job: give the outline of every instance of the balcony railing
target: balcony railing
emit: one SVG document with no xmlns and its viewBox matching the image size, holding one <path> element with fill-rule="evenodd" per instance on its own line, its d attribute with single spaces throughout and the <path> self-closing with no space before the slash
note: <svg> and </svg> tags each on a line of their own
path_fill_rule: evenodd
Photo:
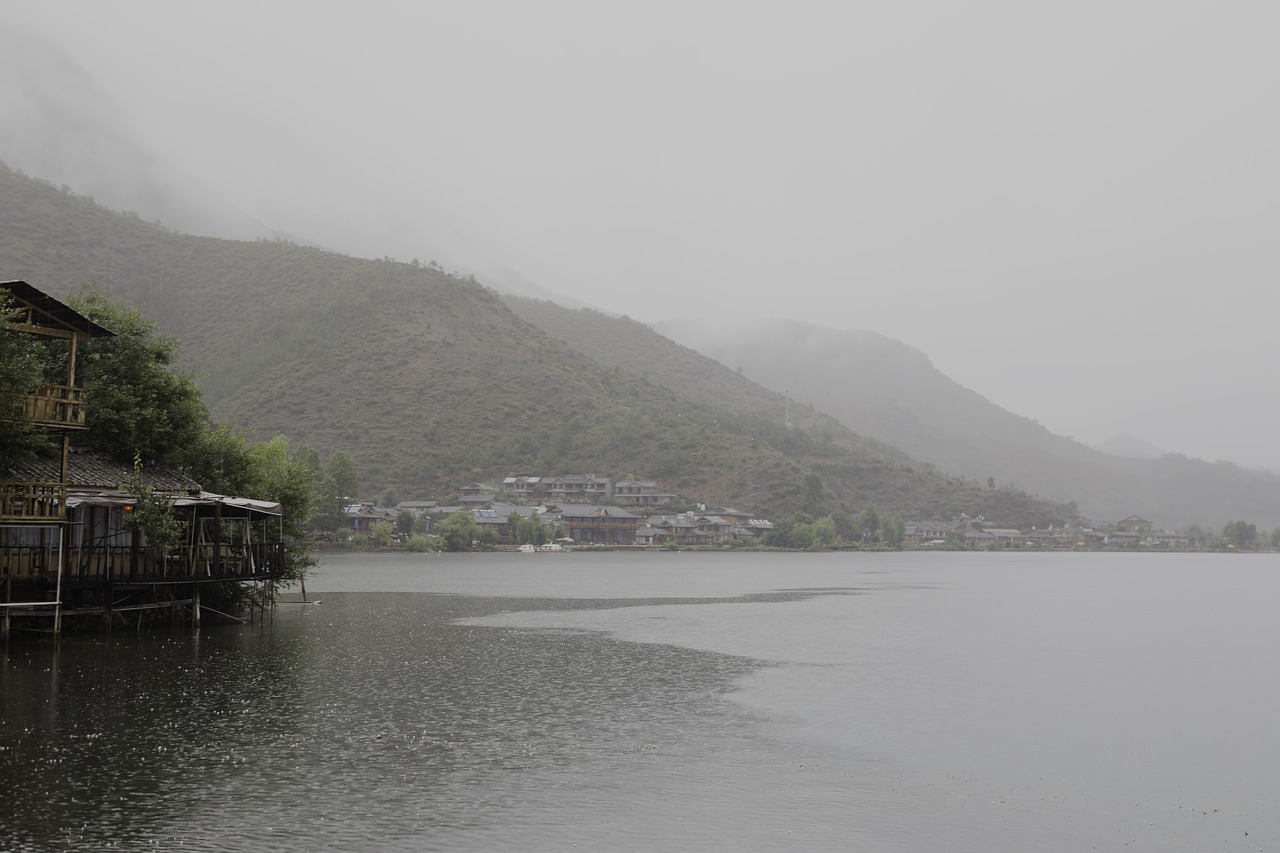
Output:
<svg viewBox="0 0 1280 853">
<path fill-rule="evenodd" d="M 36 522 L 65 520 L 67 492 L 65 484 L 54 482 L 6 481 L 0 483 L 0 519 L 7 521 Z"/>
<path fill-rule="evenodd" d="M 73 429 L 87 429 L 85 414 L 85 393 L 83 388 L 63 385 L 41 385 L 33 394 L 19 395 L 17 404 L 21 411 L 14 413 L 25 419 L 44 426 Z"/>
<path fill-rule="evenodd" d="M 65 550 L 65 570 L 62 580 L 74 584 L 92 584 L 110 580 L 119 583 L 157 583 L 162 582 L 267 580 L 279 578 L 284 566 L 285 549 L 283 543 L 254 543 L 242 546 L 205 546 L 197 548 L 177 548 L 167 552 L 145 547 L 134 549 L 128 546 L 67 546 Z M 50 544 L 29 544 L 13 545 L 0 543 L 0 559 L 10 577 L 21 580 L 53 581 L 57 571 L 57 548 Z"/>
</svg>

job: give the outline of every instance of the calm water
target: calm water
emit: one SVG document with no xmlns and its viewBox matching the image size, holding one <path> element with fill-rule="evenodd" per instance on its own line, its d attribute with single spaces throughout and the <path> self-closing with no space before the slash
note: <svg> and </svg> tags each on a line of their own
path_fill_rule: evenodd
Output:
<svg viewBox="0 0 1280 853">
<path fill-rule="evenodd" d="M 628 850 L 1177 851 L 1280 849 L 1280 682 L 1276 669 L 1280 559 L 1237 555 L 699 555 L 636 554 L 340 556 L 327 558 L 307 587 L 317 605 L 284 604 L 268 625 L 218 628 L 187 634 L 64 639 L 59 646 L 13 646 L 0 663 L 0 850 Z"/>
</svg>

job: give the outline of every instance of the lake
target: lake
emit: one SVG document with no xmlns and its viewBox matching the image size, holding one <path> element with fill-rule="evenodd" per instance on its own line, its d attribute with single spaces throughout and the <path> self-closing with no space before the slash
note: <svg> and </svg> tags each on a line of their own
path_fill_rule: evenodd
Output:
<svg viewBox="0 0 1280 853">
<path fill-rule="evenodd" d="M 23 851 L 122 849 L 382 851 L 475 850 L 1255 851 L 1280 849 L 1280 680 L 1276 673 L 1280 560 L 1275 555 L 928 553 L 871 554 L 649 553 L 327 555 L 307 583 L 311 604 L 283 603 L 265 624 L 87 637 L 10 645 L 0 665 L 0 849 Z"/>
</svg>

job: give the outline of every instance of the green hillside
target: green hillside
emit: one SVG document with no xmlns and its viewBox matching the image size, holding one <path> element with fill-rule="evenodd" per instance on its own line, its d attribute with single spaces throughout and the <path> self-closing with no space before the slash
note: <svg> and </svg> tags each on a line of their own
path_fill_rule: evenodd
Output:
<svg viewBox="0 0 1280 853">
<path fill-rule="evenodd" d="M 625 317 L 618 318 L 590 309 L 568 309 L 551 301 L 507 295 L 503 299 L 516 314 L 603 365 L 628 370 L 690 398 L 741 414 L 763 416 L 779 423 L 788 423 L 805 432 L 824 436 L 843 447 L 903 462 L 912 461 L 905 451 L 876 439 L 859 435 L 831 415 L 766 388 L 706 355 L 665 338 L 648 326 Z"/>
<path fill-rule="evenodd" d="M 915 514 L 982 513 L 1010 524 L 1047 524 L 1066 520 L 1069 510 L 1007 490 L 989 490 L 923 469 L 897 451 L 854 435 L 829 418 L 797 409 L 788 428 L 779 398 L 735 375 L 728 381 L 708 361 L 689 369 L 726 386 L 718 395 L 675 388 L 631 364 L 602 364 L 515 315 L 492 290 L 433 266 L 358 259 L 282 242 L 238 242 L 175 233 L 6 169 L 0 169 L 0 272 L 61 296 L 88 280 L 132 302 L 184 342 L 182 360 L 197 371 L 214 414 L 232 419 L 260 437 L 283 433 L 326 454 L 338 448 L 353 452 L 368 491 L 394 485 L 402 496 L 444 496 L 465 482 L 517 471 L 543 474 L 580 472 L 652 478 L 691 498 L 778 516 L 802 509 L 853 512 L 872 501 L 884 510 Z"/>
<path fill-rule="evenodd" d="M 1269 528 L 1280 525 L 1280 477 L 1226 463 L 1213 463 L 1172 455 L 1156 459 L 1121 458 L 1051 433 L 1034 420 L 1011 413 L 941 374 L 919 350 L 872 332 L 837 330 L 775 319 L 715 335 L 695 323 L 666 323 L 661 331 L 743 371 L 744 375 L 772 389 L 785 388 L 797 399 L 826 411 L 855 431 L 891 441 L 916 458 L 986 484 L 988 479 L 1058 500 L 1075 500 L 1086 517 L 1114 521 L 1135 513 L 1167 527 L 1197 523 L 1218 527 L 1231 519 L 1247 519 Z"/>
</svg>

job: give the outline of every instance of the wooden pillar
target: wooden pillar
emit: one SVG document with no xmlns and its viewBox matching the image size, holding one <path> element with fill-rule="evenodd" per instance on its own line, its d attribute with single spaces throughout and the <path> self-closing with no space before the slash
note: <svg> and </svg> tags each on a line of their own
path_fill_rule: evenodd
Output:
<svg viewBox="0 0 1280 853">
<path fill-rule="evenodd" d="M 77 564 L 78 570 L 76 574 L 82 578 L 85 573 L 86 569 L 92 566 L 93 554 L 93 544 L 95 540 L 95 534 L 97 527 L 97 508 L 90 504 L 87 508 L 85 525 L 82 529 L 81 541 L 77 553 L 78 557 Z"/>
<path fill-rule="evenodd" d="M 221 503 L 215 503 L 214 510 L 214 543 L 213 541 L 214 555 L 213 576 L 218 578 L 222 577 L 223 572 L 221 514 L 222 507 Z"/>
<path fill-rule="evenodd" d="M 77 355 L 77 346 L 80 335 L 76 334 L 71 334 L 69 341 L 69 349 L 68 366 L 67 383 L 68 387 L 74 387 L 75 383 L 75 375 Z"/>
<path fill-rule="evenodd" d="M 69 532 L 69 528 L 65 520 L 58 526 L 57 578 L 55 592 L 55 608 L 53 630 L 54 636 L 60 636 L 62 611 L 63 575 L 65 568 L 67 541 Z"/>
<path fill-rule="evenodd" d="M 11 607 L 3 607 L 3 620 L 0 624 L 0 642 L 7 643 L 10 635 L 11 623 Z M 12 594 L 11 590 L 12 578 L 7 575 L 4 580 L 4 601 L 7 603 L 12 601 Z"/>
<path fill-rule="evenodd" d="M 192 625 L 194 629 L 198 629 L 201 623 L 200 614 L 201 603 L 200 588 L 200 583 L 197 581 L 192 581 Z"/>
<path fill-rule="evenodd" d="M 114 573 L 116 568 L 113 561 L 110 557 L 106 560 L 100 581 L 100 586 L 102 597 L 103 607 L 105 611 L 105 622 L 110 625 L 113 594 Z"/>
<path fill-rule="evenodd" d="M 129 579 L 131 583 L 136 580 L 139 559 L 141 546 L 141 531 L 135 528 L 131 533 L 130 544 L 130 552 Z"/>
<path fill-rule="evenodd" d="M 70 437 L 68 432 L 64 431 L 62 438 L 62 443 L 60 463 L 60 483 L 64 491 L 68 483 L 69 469 L 69 453 Z M 64 519 L 67 511 L 65 504 L 61 508 Z"/>
<path fill-rule="evenodd" d="M 57 563 L 57 585 L 53 629 L 54 636 L 60 636 L 62 613 L 62 584 L 63 574 L 66 568 L 66 552 L 69 545 L 68 538 L 70 513 L 65 503 L 66 493 L 69 477 L 69 461 L 70 433 L 64 429 L 62 433 L 62 441 L 60 461 L 60 483 L 63 502 L 59 509 L 59 541 Z M 67 382 L 68 394 L 74 394 L 77 348 L 79 335 L 71 334 L 69 341 Z M 71 399 L 65 399 L 60 414 L 65 420 L 70 420 L 70 413 L 73 403 Z"/>
</svg>

